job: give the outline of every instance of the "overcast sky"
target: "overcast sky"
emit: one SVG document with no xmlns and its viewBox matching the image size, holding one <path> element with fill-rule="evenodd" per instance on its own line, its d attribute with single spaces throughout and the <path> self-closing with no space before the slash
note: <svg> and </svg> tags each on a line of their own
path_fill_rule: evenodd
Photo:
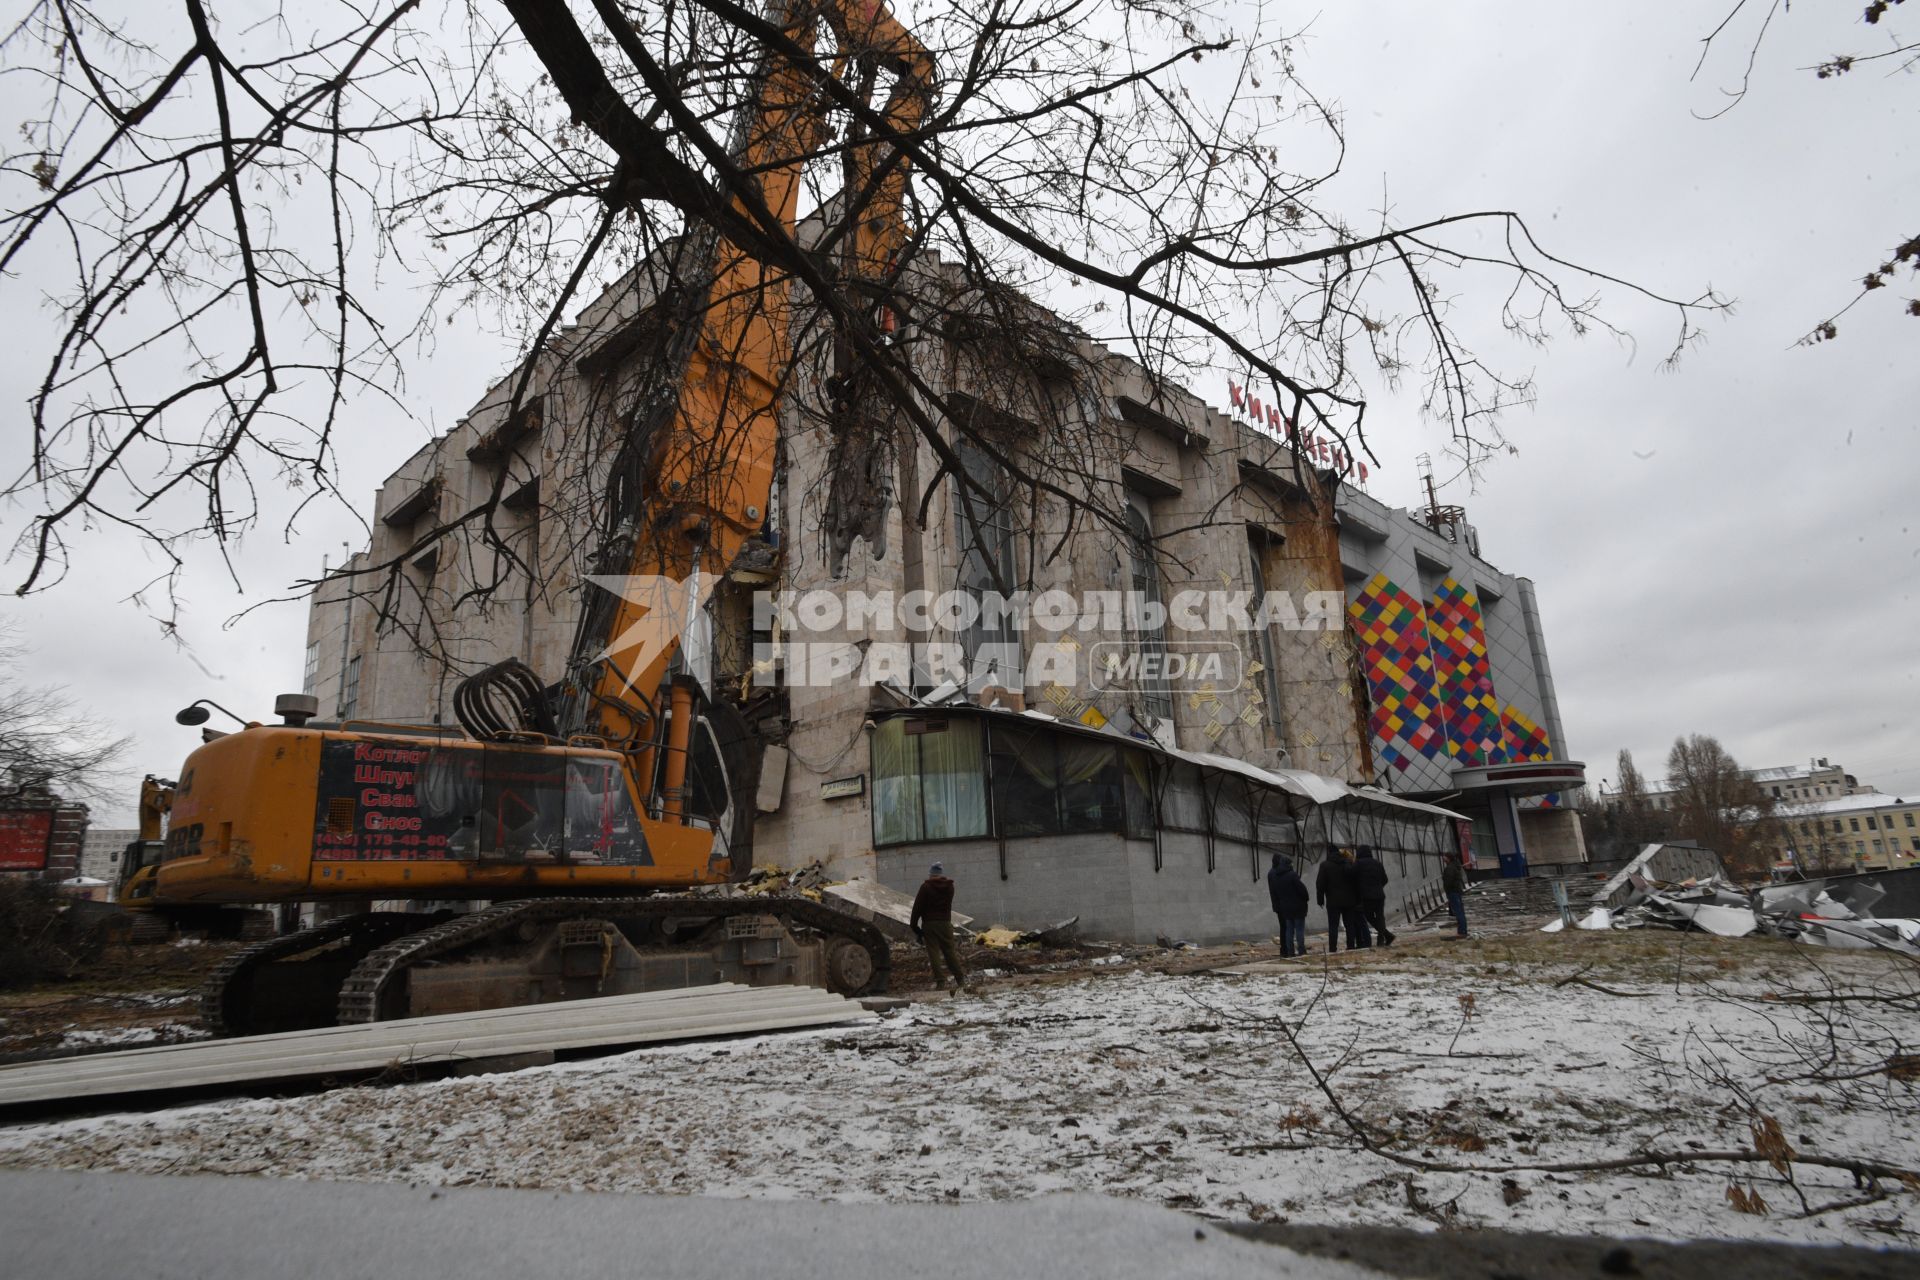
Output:
<svg viewBox="0 0 1920 1280">
<path fill-rule="evenodd" d="M 1744 46 L 1726 51 L 1690 84 L 1698 44 L 1731 0 L 1626 0 L 1550 6 L 1524 0 L 1372 0 L 1282 11 L 1311 32 L 1297 52 L 1301 78 L 1344 111 L 1350 156 L 1336 194 L 1357 222 L 1385 196 L 1404 221 L 1480 207 L 1522 211 L 1554 252 L 1670 293 L 1691 296 L 1711 285 L 1740 303 L 1673 372 L 1659 369 L 1673 321 L 1609 287 L 1608 312 L 1637 330 L 1638 352 L 1603 337 L 1563 340 L 1540 352 L 1506 345 L 1488 310 L 1461 298 L 1461 323 L 1503 367 L 1535 374 L 1539 402 L 1503 423 L 1515 450 L 1440 495 L 1467 507 L 1491 562 L 1536 581 L 1570 746 L 1594 780 L 1612 779 L 1621 747 L 1657 776 L 1675 734 L 1712 733 L 1750 767 L 1829 757 L 1887 792 L 1920 793 L 1916 644 L 1920 637 L 1920 435 L 1915 410 L 1920 322 L 1897 312 L 1920 288 L 1904 280 L 1841 320 L 1839 341 L 1801 349 L 1793 341 L 1852 295 L 1851 283 L 1914 230 L 1917 82 L 1870 67 L 1825 84 L 1800 69 L 1832 53 L 1870 47 L 1855 5 L 1799 6 L 1776 22 L 1745 103 L 1707 123 L 1744 61 Z M 317 508 L 289 541 L 269 524 L 237 550 L 238 586 L 213 556 L 200 557 L 188 581 L 182 645 L 173 644 L 127 594 L 158 570 L 139 549 L 106 533 L 82 547 L 70 580 L 52 592 L 2 605 L 35 647 L 27 677 L 62 684 L 135 738 L 130 771 L 172 773 L 198 735 L 171 722 L 174 709 L 205 696 L 263 718 L 274 694 L 300 686 L 305 605 L 278 604 L 229 620 L 365 540 L 350 515 Z M 486 335 L 454 333 L 410 369 L 406 396 L 416 419 L 370 404 L 343 449 L 344 486 L 365 512 L 379 479 L 477 399 L 510 355 Z M 1446 443 L 1412 403 L 1380 391 L 1369 418 L 1384 467 L 1369 490 L 1402 506 L 1416 501 L 1414 457 Z M 29 335 L 46 321 L 18 290 L 5 292 L 9 329 Z M 0 371 L 0 392 L 23 402 L 36 367 Z M 1194 388 L 1224 408 L 1224 385 Z"/>
</svg>

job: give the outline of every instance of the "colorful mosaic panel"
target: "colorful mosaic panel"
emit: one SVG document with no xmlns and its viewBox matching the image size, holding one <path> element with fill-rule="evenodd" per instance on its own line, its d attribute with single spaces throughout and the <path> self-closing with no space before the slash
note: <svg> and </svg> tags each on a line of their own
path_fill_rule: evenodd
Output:
<svg viewBox="0 0 1920 1280">
<path fill-rule="evenodd" d="M 1378 759 L 1404 772 L 1418 755 L 1433 759 L 1446 749 L 1446 736 L 1433 676 L 1433 662 L 1428 648 L 1426 619 L 1420 603 L 1381 573 L 1370 580 L 1348 605 L 1351 624 L 1358 639 L 1372 703 L 1371 725 Z"/>
<path fill-rule="evenodd" d="M 1543 761 L 1553 759 L 1553 750 L 1547 731 L 1514 706 L 1509 703 L 1501 713 L 1510 760 L 1519 761 Z"/>
<path fill-rule="evenodd" d="M 1427 624 L 1437 690 L 1443 711 L 1449 751 L 1458 765 L 1476 767 L 1507 762 L 1509 758 L 1499 703 L 1494 690 L 1484 626 L 1477 596 L 1450 576 L 1437 588 L 1427 605 Z"/>
</svg>

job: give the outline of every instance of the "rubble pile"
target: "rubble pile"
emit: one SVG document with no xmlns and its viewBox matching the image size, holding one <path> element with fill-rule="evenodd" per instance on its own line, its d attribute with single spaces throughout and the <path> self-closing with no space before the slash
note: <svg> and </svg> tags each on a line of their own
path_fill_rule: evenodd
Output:
<svg viewBox="0 0 1920 1280">
<path fill-rule="evenodd" d="M 1065 948 L 1077 945 L 1078 916 L 1038 929 L 1023 931 L 997 926 L 977 934 L 975 940 L 985 946 L 1004 949 L 1019 946 Z"/>
<path fill-rule="evenodd" d="M 1748 892 L 1719 875 L 1667 883 L 1651 879 L 1639 870 L 1629 869 L 1618 884 L 1612 883 L 1598 895 L 1588 915 L 1572 923 L 1577 930 L 1600 930 L 1657 927 L 1700 930 L 1731 939 L 1756 934 L 1815 945 L 1853 949 L 1884 949 L 1920 956 L 1920 919 L 1876 917 L 1874 907 L 1887 892 L 1869 881 L 1835 885 L 1818 880 L 1771 886 Z M 1556 919 L 1542 931 L 1559 932 L 1568 921 Z"/>
<path fill-rule="evenodd" d="M 712 897 L 749 897 L 775 895 L 804 897 L 813 901 L 820 901 L 823 889 L 832 884 L 820 862 L 815 861 L 793 870 L 770 865 L 755 866 L 742 880 L 696 887 L 689 891 L 693 896 Z"/>
<path fill-rule="evenodd" d="M 1753 896 L 1757 911 L 1770 923 L 1773 934 L 1812 944 L 1850 949 L 1880 948 L 1920 955 L 1920 919 L 1876 916 L 1874 908 L 1887 894 L 1880 885 L 1868 882 L 1853 882 L 1836 893 L 1818 881 L 1761 888 Z"/>
</svg>

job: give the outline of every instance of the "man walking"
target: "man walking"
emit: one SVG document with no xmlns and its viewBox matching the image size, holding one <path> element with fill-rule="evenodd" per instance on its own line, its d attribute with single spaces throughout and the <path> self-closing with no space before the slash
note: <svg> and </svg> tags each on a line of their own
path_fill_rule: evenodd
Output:
<svg viewBox="0 0 1920 1280">
<path fill-rule="evenodd" d="M 1459 856 L 1455 854 L 1447 854 L 1444 861 L 1442 877 L 1442 884 L 1450 910 L 1456 923 L 1458 938 L 1465 938 L 1469 936 L 1464 903 L 1464 894 L 1467 882 Z"/>
<path fill-rule="evenodd" d="M 1391 946 L 1395 936 L 1387 926 L 1385 896 L 1389 877 L 1383 864 L 1376 860 L 1373 849 L 1365 844 L 1357 847 L 1354 869 L 1354 878 L 1363 916 L 1382 946 Z"/>
<path fill-rule="evenodd" d="M 1344 926 L 1349 950 L 1371 945 L 1364 920 L 1358 914 L 1359 901 L 1354 884 L 1350 855 L 1330 845 L 1316 879 L 1316 900 L 1327 909 L 1329 938 L 1328 951 L 1333 954 L 1339 950 L 1339 935 Z"/>
<path fill-rule="evenodd" d="M 1275 852 L 1267 879 L 1271 904 L 1280 925 L 1281 956 L 1287 958 L 1305 955 L 1305 928 L 1310 899 L 1308 888 L 1290 862 L 1282 854 Z"/>
<path fill-rule="evenodd" d="M 954 937 L 951 917 L 955 888 L 954 881 L 945 875 L 943 865 L 937 862 L 930 867 L 929 874 L 916 895 L 910 917 L 910 928 L 926 950 L 934 986 L 949 986 L 943 974 L 943 958 L 952 975 L 951 991 L 956 993 L 966 988 L 964 974 Z"/>
</svg>

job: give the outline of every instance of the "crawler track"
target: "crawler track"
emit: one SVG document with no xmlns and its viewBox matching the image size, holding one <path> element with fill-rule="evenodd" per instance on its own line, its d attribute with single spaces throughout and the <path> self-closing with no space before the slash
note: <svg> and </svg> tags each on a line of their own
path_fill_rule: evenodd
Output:
<svg viewBox="0 0 1920 1280">
<path fill-rule="evenodd" d="M 199 1007 L 202 1020 L 213 1035 L 222 1037 L 235 1034 L 234 1024 L 238 1021 L 230 1004 L 234 995 L 259 966 L 282 957 L 295 955 L 348 936 L 363 922 L 364 916 L 347 916 L 286 935 L 261 942 L 233 953 L 208 976 L 201 989 Z"/>
<path fill-rule="evenodd" d="M 852 939 L 865 948 L 873 963 L 873 976 L 862 993 L 885 991 L 891 959 L 887 939 L 875 926 L 806 898 L 768 896 L 743 898 L 580 898 L 536 899 L 502 903 L 446 921 L 378 947 L 361 960 L 341 987 L 337 1012 L 339 1025 L 371 1023 L 382 1020 L 381 1003 L 396 979 L 413 966 L 453 954 L 526 922 L 542 923 L 588 916 L 624 919 L 714 920 L 737 915 L 773 915 L 784 923 Z"/>
</svg>

